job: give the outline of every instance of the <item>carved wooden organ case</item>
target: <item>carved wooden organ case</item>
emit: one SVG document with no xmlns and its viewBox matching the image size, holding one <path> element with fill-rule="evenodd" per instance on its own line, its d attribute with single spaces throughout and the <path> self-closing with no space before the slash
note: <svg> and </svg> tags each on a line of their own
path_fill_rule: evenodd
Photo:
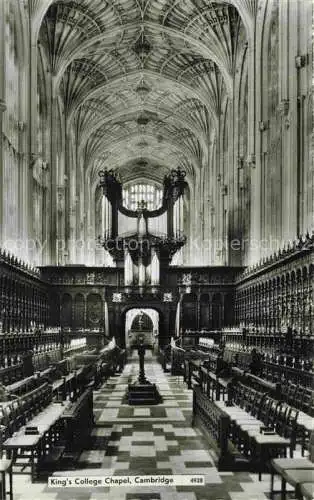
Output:
<svg viewBox="0 0 314 500">
<path fill-rule="evenodd" d="M 112 170 L 99 172 L 101 186 L 103 190 L 104 201 L 103 206 L 103 234 L 99 238 L 99 242 L 110 254 L 118 267 L 124 267 L 125 286 L 158 287 L 161 269 L 167 267 L 175 253 L 184 245 L 186 238 L 183 232 L 183 201 L 184 191 L 187 185 L 185 179 L 186 173 L 179 168 L 172 171 L 164 177 L 161 204 L 156 210 L 149 210 L 145 201 L 141 199 L 136 210 L 132 210 L 123 204 L 123 187 L 120 177 Z M 123 226 L 132 229 L 128 231 L 121 230 L 121 218 L 127 219 Z M 162 225 L 163 231 L 156 231 L 160 226 L 158 219 L 163 221 Z"/>
</svg>

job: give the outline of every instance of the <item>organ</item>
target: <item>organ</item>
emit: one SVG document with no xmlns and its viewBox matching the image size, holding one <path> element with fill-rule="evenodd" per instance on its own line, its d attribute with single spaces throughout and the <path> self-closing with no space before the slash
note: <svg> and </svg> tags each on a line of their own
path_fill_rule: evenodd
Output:
<svg viewBox="0 0 314 500">
<path fill-rule="evenodd" d="M 135 285 L 142 289 L 148 285 L 154 288 L 160 284 L 160 268 L 167 268 L 173 256 L 181 247 L 185 241 L 183 233 L 183 196 L 186 185 L 185 172 L 178 168 L 164 177 L 163 190 L 157 190 L 152 186 L 142 184 L 133 186 L 128 190 L 123 190 L 120 178 L 112 171 L 103 171 L 99 173 L 100 181 L 105 200 L 103 203 L 107 208 L 110 204 L 111 219 L 103 225 L 103 234 L 99 239 L 105 249 L 109 251 L 118 266 L 124 266 L 124 283 L 127 287 Z M 140 197 L 145 195 L 145 200 Z"/>
</svg>

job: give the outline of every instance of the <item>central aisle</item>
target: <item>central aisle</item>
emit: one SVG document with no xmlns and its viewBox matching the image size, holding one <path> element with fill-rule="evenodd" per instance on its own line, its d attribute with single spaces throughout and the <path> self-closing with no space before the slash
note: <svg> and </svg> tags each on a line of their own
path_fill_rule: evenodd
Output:
<svg viewBox="0 0 314 500">
<path fill-rule="evenodd" d="M 138 358 L 135 354 L 126 366 L 122 375 L 111 378 L 101 390 L 95 392 L 94 411 L 97 427 L 94 431 L 96 449 L 83 453 L 81 457 L 82 467 L 102 467 L 105 473 L 119 475 L 200 474 L 205 476 L 206 485 L 202 487 L 142 487 L 129 489 L 119 488 L 111 488 L 105 498 L 112 500 L 152 500 L 156 499 L 165 500 L 264 500 L 268 497 L 263 493 L 269 491 L 269 478 L 265 475 L 266 481 L 259 484 L 255 476 L 247 473 L 219 473 L 215 465 L 216 456 L 198 430 L 191 427 L 192 405 L 192 391 L 187 389 L 182 377 L 175 377 L 165 373 L 148 351 L 145 356 L 145 372 L 147 378 L 158 386 L 163 402 L 157 406 L 141 407 L 126 405 L 124 398 L 128 384 L 134 382 L 138 375 Z M 105 457 L 100 447 L 106 443 Z"/>
<path fill-rule="evenodd" d="M 81 454 L 78 466 L 79 470 L 101 469 L 102 475 L 113 475 L 200 474 L 205 476 L 206 486 L 180 487 L 137 487 L 133 488 L 115 487 L 92 491 L 82 489 L 72 492 L 64 489 L 50 490 L 43 484 L 27 484 L 26 490 L 24 481 L 14 479 L 16 494 L 13 500 L 47 500 L 171 500 L 265 500 L 270 497 L 265 493 L 269 492 L 269 476 L 264 474 L 264 481 L 258 483 L 256 474 L 243 473 L 219 472 L 215 466 L 215 454 L 198 430 L 191 428 L 192 391 L 187 389 L 181 378 L 163 372 L 161 367 L 148 352 L 145 357 L 146 378 L 156 383 L 163 398 L 163 404 L 148 407 L 128 406 L 125 402 L 124 397 L 128 383 L 135 381 L 138 373 L 138 361 L 135 356 L 126 366 L 122 374 L 113 377 L 99 390 L 94 392 L 94 410 L 96 425 L 93 431 L 90 448 Z"/>
</svg>

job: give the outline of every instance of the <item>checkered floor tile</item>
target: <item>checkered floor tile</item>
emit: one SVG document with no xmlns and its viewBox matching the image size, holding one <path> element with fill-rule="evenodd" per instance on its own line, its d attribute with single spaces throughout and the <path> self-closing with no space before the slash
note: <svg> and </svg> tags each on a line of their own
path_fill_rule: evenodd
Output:
<svg viewBox="0 0 314 500">
<path fill-rule="evenodd" d="M 154 406 L 130 406 L 125 403 L 125 395 L 128 385 L 136 380 L 138 372 L 138 362 L 135 357 L 127 364 L 122 374 L 113 377 L 94 393 L 95 426 L 92 433 L 89 449 L 82 452 L 77 465 L 77 474 L 125 475 L 200 474 L 205 477 L 205 486 L 182 487 L 133 487 L 132 489 L 124 487 L 109 487 L 101 489 L 83 488 L 74 490 L 60 489 L 48 489 L 47 484 L 40 482 L 31 485 L 29 475 L 14 476 L 14 500 L 103 500 L 269 500 L 270 478 L 266 473 L 260 483 L 256 475 L 243 472 L 218 472 L 215 463 L 216 455 L 198 430 L 191 427 L 192 391 L 188 390 L 180 377 L 174 377 L 163 372 L 160 366 L 151 356 L 147 356 L 146 365 L 146 377 L 157 385 L 163 400 L 161 404 Z M 280 489 L 279 481 L 275 486 Z"/>
</svg>

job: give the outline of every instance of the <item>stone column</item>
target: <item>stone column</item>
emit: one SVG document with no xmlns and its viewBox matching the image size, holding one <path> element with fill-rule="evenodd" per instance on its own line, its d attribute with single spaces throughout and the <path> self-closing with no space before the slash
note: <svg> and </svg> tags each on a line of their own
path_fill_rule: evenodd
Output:
<svg viewBox="0 0 314 500">
<path fill-rule="evenodd" d="M 282 212 L 283 216 L 282 225 L 282 233 L 285 240 L 295 238 L 297 230 L 297 200 L 298 194 L 297 183 L 297 173 L 299 166 L 297 163 L 297 150 L 298 150 L 296 129 L 297 125 L 297 117 L 296 102 L 297 92 L 295 75 L 296 71 L 294 59 L 298 52 L 297 43 L 297 16 L 298 2 L 285 2 L 279 2 L 279 56 L 280 64 L 279 97 L 279 109 L 282 119 L 282 162 L 284 166 L 283 173 L 283 183 Z M 292 12 L 293 14 L 293 20 L 290 24 L 290 18 Z"/>
<path fill-rule="evenodd" d="M 3 114 L 6 110 L 5 97 L 5 62 L 4 58 L 5 54 L 5 8 L 6 0 L 0 0 L 0 139 L 0 178 L 3 179 L 3 147 L 2 134 Z M 2 244 L 3 238 L 2 229 L 3 231 L 3 182 L 1 182 L 0 189 L 0 245 Z"/>
<path fill-rule="evenodd" d="M 0 186 L 0 246 L 3 240 L 3 219 L 3 191 L 4 183 L 2 182 Z M 0 137 L 2 137 L 2 133 L 3 113 L 5 112 L 6 108 L 5 102 L 0 97 Z M 2 144 L 3 144 L 2 140 L 0 140 L 0 178 L 3 179 L 3 148 Z M 0 14 L 0 19 L 1 17 L 1 12 Z M 1 32 L 1 27 L 0 29 L 0 34 Z M 0 70 L 0 75 L 1 73 L 1 68 Z"/>
<path fill-rule="evenodd" d="M 57 100 L 55 96 L 52 96 L 51 103 L 51 121 L 50 125 L 51 129 L 51 158 L 50 162 L 51 166 L 50 171 L 50 184 L 49 188 L 50 196 L 50 233 L 49 231 L 50 239 L 50 258 L 51 264 L 57 264 L 57 240 L 58 236 L 57 231 L 57 182 L 58 184 L 57 176 L 58 172 L 57 151 Z M 51 82 L 51 86 L 53 86 L 53 82 Z"/>
<path fill-rule="evenodd" d="M 27 119 L 28 127 L 27 131 L 28 147 L 28 162 L 25 163 L 23 170 L 23 219 L 24 223 L 23 232 L 23 237 L 29 239 L 33 239 L 33 167 L 38 159 L 37 138 L 37 59 L 38 55 L 37 36 L 32 17 L 29 23 L 29 47 L 28 76 L 27 81 L 21 83 L 27 86 L 27 91 L 28 103 L 27 110 L 28 114 Z"/>
</svg>

